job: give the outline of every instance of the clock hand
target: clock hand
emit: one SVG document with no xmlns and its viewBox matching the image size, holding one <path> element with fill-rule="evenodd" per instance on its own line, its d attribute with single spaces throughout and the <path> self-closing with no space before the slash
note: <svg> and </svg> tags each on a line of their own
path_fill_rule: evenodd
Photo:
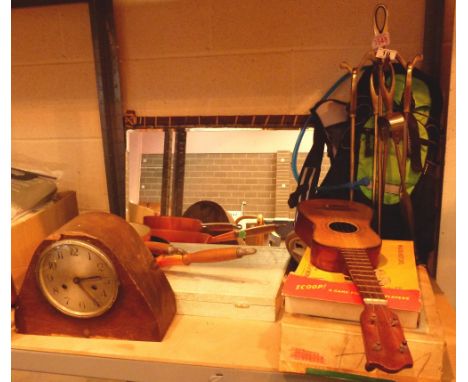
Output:
<svg viewBox="0 0 468 382">
<path fill-rule="evenodd" d="M 80 282 L 86 278 L 81 279 L 77 277 L 76 276 L 73 280 L 73 281 L 79 288 L 83 290 L 88 297 L 99 307 L 101 306 L 100 304 L 94 296 L 85 288 L 84 287 Z M 96 276 L 99 277 L 101 276 Z"/>
<path fill-rule="evenodd" d="M 88 280 L 101 279 L 104 277 L 97 275 L 93 276 L 85 277 L 82 278 L 78 277 L 74 277 L 73 281 L 78 284 L 79 283 L 82 281 Z"/>
</svg>

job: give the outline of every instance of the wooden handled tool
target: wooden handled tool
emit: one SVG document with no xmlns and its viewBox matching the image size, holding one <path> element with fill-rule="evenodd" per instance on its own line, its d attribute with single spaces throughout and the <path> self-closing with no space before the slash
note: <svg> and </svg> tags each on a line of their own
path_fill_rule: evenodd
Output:
<svg viewBox="0 0 468 382">
<path fill-rule="evenodd" d="M 150 250 L 152 254 L 156 255 L 161 254 L 182 254 L 186 253 L 186 251 L 180 248 L 175 247 L 170 244 L 161 242 L 147 241 L 144 242 L 144 243 L 146 247 Z"/>
<path fill-rule="evenodd" d="M 164 267 L 174 265 L 188 265 L 192 263 L 199 263 L 216 262 L 232 260 L 256 253 L 256 249 L 248 247 L 233 247 L 229 248 L 218 248 L 203 250 L 196 252 L 176 255 L 158 256 L 155 261 L 160 267 Z"/>
</svg>

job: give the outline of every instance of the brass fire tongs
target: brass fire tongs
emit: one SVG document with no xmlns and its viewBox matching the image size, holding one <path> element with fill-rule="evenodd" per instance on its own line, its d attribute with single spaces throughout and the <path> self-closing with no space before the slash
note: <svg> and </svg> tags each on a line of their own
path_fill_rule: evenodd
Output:
<svg viewBox="0 0 468 382">
<path fill-rule="evenodd" d="M 381 234 L 382 212 L 382 207 L 384 203 L 385 188 L 389 143 L 390 136 L 394 142 L 400 176 L 400 197 L 411 231 L 413 231 L 412 205 L 406 187 L 406 164 L 408 153 L 408 143 L 409 139 L 408 126 L 408 117 L 410 112 L 411 102 L 412 71 L 416 63 L 422 59 L 422 55 L 418 55 L 410 62 L 406 62 L 398 52 L 385 49 L 390 41 L 388 30 L 388 9 L 383 5 L 378 5 L 374 12 L 374 32 L 376 44 L 373 48 L 378 50 L 367 51 L 358 66 L 353 68 L 348 64 L 344 62 L 340 65 L 351 74 L 350 117 L 350 183 L 353 184 L 355 180 L 355 137 L 357 94 L 357 78 L 361 68 L 367 61 L 371 61 L 374 66 L 376 73 L 371 73 L 370 80 L 370 90 L 374 119 L 374 144 L 373 167 L 372 200 L 377 222 L 377 232 Z M 403 113 L 393 113 L 393 101 L 395 90 L 395 74 L 391 59 L 395 59 L 407 70 L 403 101 Z M 389 78 L 390 82 L 387 88 L 385 81 L 385 70 L 390 72 Z M 350 189 L 350 199 L 353 200 L 353 189 Z M 399 147 L 399 141 L 403 141 L 401 153 Z M 375 79 L 379 80 L 376 86 Z M 378 48 L 383 48 L 383 53 Z"/>
<path fill-rule="evenodd" d="M 385 62 L 379 63 L 377 68 L 378 84 L 378 93 L 375 84 L 374 73 L 371 74 L 370 81 L 370 91 L 374 114 L 374 166 L 373 199 L 377 214 L 377 231 L 381 234 L 382 210 L 384 200 L 387 166 L 389 144 L 388 143 L 390 137 L 392 137 L 396 152 L 401 181 L 401 194 L 406 193 L 405 176 L 406 150 L 403 148 L 404 156 L 400 155 L 399 148 L 400 136 L 403 135 L 403 141 L 405 141 L 405 119 L 402 113 L 393 113 L 393 102 L 395 90 L 395 74 L 393 66 L 389 60 Z M 390 82 L 388 88 L 385 81 L 384 66 L 388 67 L 390 73 L 389 78 Z M 385 113 L 383 112 L 382 103 L 385 107 Z"/>
<path fill-rule="evenodd" d="M 382 160 L 383 156 L 382 147 L 380 143 L 382 139 L 382 135 L 380 134 L 378 121 L 382 114 L 382 106 L 380 94 L 376 90 L 374 79 L 374 73 L 371 73 L 370 78 L 370 92 L 374 118 L 374 143 L 373 166 L 372 198 L 372 199 L 375 212 L 376 210 L 377 231 L 380 235 L 381 231 L 382 199 L 383 193 L 379 191 L 384 187 L 384 181 L 382 185 L 382 180 L 384 177 L 382 173 Z M 378 69 L 380 72 L 380 64 Z"/>
<path fill-rule="evenodd" d="M 356 122 L 357 100 L 357 85 L 358 81 L 357 79 L 360 67 L 351 68 L 351 66 L 344 62 L 340 66 L 345 69 L 351 74 L 351 89 L 350 100 L 349 113 L 351 126 L 350 127 L 350 166 L 349 170 L 350 176 L 350 189 L 349 198 L 352 202 L 354 195 L 354 190 L 353 186 L 355 179 L 355 130 Z"/>
<path fill-rule="evenodd" d="M 411 232 L 413 232 L 413 217 L 411 201 L 406 188 L 406 165 L 408 154 L 408 144 L 409 140 L 408 121 L 411 103 L 412 71 L 416 63 L 422 59 L 422 55 L 417 55 L 412 62 L 406 62 L 397 51 L 388 51 L 394 53 L 393 57 L 385 55 L 375 62 L 375 72 L 370 75 L 370 92 L 374 117 L 374 152 L 373 175 L 372 194 L 374 209 L 377 214 L 377 231 L 381 234 L 382 210 L 384 200 L 388 150 L 388 140 L 391 136 L 394 143 L 400 177 L 400 198 Z M 393 107 L 395 87 L 395 73 L 390 59 L 395 59 L 407 70 L 403 99 L 403 114 L 393 112 Z M 388 11 L 385 6 L 380 5 L 375 8 L 374 19 L 374 36 L 385 36 L 384 42 L 380 47 L 385 48 L 389 42 L 388 25 Z M 388 88 L 385 82 L 384 69 L 390 69 L 390 83 Z M 383 19 L 380 27 L 378 17 L 379 10 L 383 12 Z M 402 141 L 402 151 L 400 154 L 399 142 Z M 377 88 L 375 82 L 375 74 L 379 82 Z M 385 114 L 383 108 L 383 103 L 385 103 Z"/>
<path fill-rule="evenodd" d="M 352 202 L 354 195 L 354 190 L 352 185 L 355 184 L 355 145 L 357 102 L 357 94 L 358 76 L 361 69 L 366 63 L 366 62 L 375 58 L 375 55 L 373 51 L 368 51 L 363 57 L 357 67 L 351 67 L 348 63 L 344 62 L 341 63 L 340 67 L 347 70 L 351 76 L 350 103 L 349 109 L 350 123 L 350 161 L 349 165 L 350 181 L 351 188 L 350 189 L 349 198 Z"/>
<path fill-rule="evenodd" d="M 379 68 L 379 88 L 385 107 L 385 119 L 378 117 L 379 133 L 384 136 L 380 139 L 381 142 L 388 138 L 388 133 L 392 139 L 396 156 L 400 178 L 400 188 L 399 192 L 400 200 L 404 215 L 406 219 L 412 240 L 414 237 L 414 217 L 411 199 L 407 191 L 406 182 L 406 168 L 408 153 L 409 132 L 408 131 L 408 121 L 411 104 L 412 71 L 415 64 L 422 59 L 422 55 L 417 55 L 411 62 L 406 63 L 399 53 L 396 58 L 407 69 L 403 99 L 403 113 L 393 112 L 393 107 L 395 87 L 395 73 L 392 63 L 388 62 L 390 70 L 390 85 L 388 89 L 385 82 L 384 70 Z M 381 171 L 379 171 L 379 186 L 385 188 L 385 181 L 387 153 L 387 144 L 383 142 L 384 148 Z M 381 209 L 382 197 L 379 195 L 379 209 Z M 400 143 L 401 141 L 402 151 L 400 151 Z M 375 94 L 373 101 L 375 103 Z"/>
<path fill-rule="evenodd" d="M 341 67 L 347 70 L 351 75 L 350 111 L 349 112 L 351 125 L 350 130 L 350 184 L 354 184 L 355 178 L 355 135 L 357 100 L 357 91 L 358 75 L 362 67 L 370 60 L 375 66 L 376 61 L 380 62 L 379 67 L 381 67 L 382 60 L 376 60 L 376 51 L 372 50 L 365 53 L 359 65 L 353 68 L 345 62 L 341 63 Z M 374 156 L 373 179 L 372 191 L 374 210 L 377 203 L 379 205 L 378 210 L 381 210 L 381 199 L 375 196 L 380 194 L 377 190 L 379 181 L 381 177 L 377 170 L 378 166 L 377 157 L 379 142 L 377 124 L 377 117 L 382 115 L 382 108 L 380 92 L 376 92 L 373 84 L 373 80 L 371 75 L 371 94 L 374 111 Z M 375 38 L 383 36 L 384 41 L 389 41 L 388 28 L 388 9 L 383 5 L 379 5 L 375 8 L 374 15 L 374 32 Z M 381 10 L 383 13 L 383 21 L 382 26 L 379 26 L 379 14 Z M 350 200 L 353 200 L 354 191 L 352 187 L 350 190 Z M 380 233 L 380 220 L 381 211 L 378 215 L 379 227 L 378 232 Z M 376 179 L 379 175 L 379 180 Z"/>
<path fill-rule="evenodd" d="M 372 199 L 374 211 L 376 211 L 377 231 L 381 235 L 382 209 L 384 201 L 386 170 L 388 150 L 388 143 L 389 131 L 385 124 L 378 123 L 384 115 L 383 108 L 383 104 L 381 87 L 386 85 L 380 80 L 383 76 L 383 67 L 385 62 L 390 63 L 390 59 L 386 57 L 374 60 L 374 70 L 370 76 L 370 92 L 374 118 L 374 142 L 373 165 Z M 379 5 L 375 8 L 374 17 L 374 38 L 377 39 L 381 36 L 385 37 L 380 42 L 380 47 L 385 47 L 389 44 L 388 21 L 388 9 L 383 5 Z M 378 89 L 376 89 L 374 76 L 378 75 Z M 379 21 L 379 12 L 384 15 L 381 24 Z M 391 88 L 392 95 L 394 91 L 394 81 L 393 83 L 393 92 Z M 377 46 L 372 47 L 377 48 Z"/>
<path fill-rule="evenodd" d="M 402 148 L 402 153 L 399 152 L 398 142 L 394 139 L 395 151 L 397 158 L 401 182 L 400 187 L 400 200 L 402 204 L 404 214 L 406 218 L 410 235 L 413 240 L 415 239 L 415 227 L 413 209 L 411 200 L 406 188 L 406 166 L 408 154 L 409 136 L 409 128 L 408 121 L 410 113 L 412 96 L 412 75 L 414 66 L 420 61 L 422 60 L 422 55 L 415 56 L 411 62 L 405 62 L 399 54 L 397 58 L 403 67 L 406 67 L 406 71 L 405 86 L 403 96 L 403 116 L 404 120 L 402 137 L 403 141 Z"/>
</svg>

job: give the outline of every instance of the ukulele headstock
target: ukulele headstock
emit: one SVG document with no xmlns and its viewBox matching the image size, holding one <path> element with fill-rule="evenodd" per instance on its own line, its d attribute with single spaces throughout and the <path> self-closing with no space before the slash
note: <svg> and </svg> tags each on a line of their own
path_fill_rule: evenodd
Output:
<svg viewBox="0 0 468 382">
<path fill-rule="evenodd" d="M 389 373 L 395 373 L 405 368 L 411 368 L 413 365 L 413 360 L 399 320 L 397 315 L 385 305 L 375 304 L 366 304 L 360 318 L 366 355 L 367 359 L 366 366 L 366 370 L 370 371 L 378 368 Z"/>
</svg>

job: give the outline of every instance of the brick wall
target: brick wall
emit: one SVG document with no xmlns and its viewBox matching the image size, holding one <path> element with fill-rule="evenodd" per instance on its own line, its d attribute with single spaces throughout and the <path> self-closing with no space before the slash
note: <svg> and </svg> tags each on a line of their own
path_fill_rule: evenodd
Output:
<svg viewBox="0 0 468 382">
<path fill-rule="evenodd" d="M 288 207 L 287 202 L 290 192 L 294 191 L 296 183 L 290 168 L 291 152 L 287 151 L 280 151 L 276 153 L 228 153 L 186 154 L 186 160 L 183 211 L 191 205 L 201 200 L 210 200 L 216 202 L 228 210 L 240 210 L 243 201 L 248 202 L 244 207 L 244 214 L 255 215 L 262 213 L 265 217 L 294 217 L 294 210 Z M 143 154 L 141 163 L 140 202 L 159 202 L 161 193 L 162 154 Z M 307 154 L 301 152 L 298 156 L 298 172 Z M 322 173 L 322 179 L 328 168 L 328 159 L 324 158 Z"/>
<path fill-rule="evenodd" d="M 252 153 L 212 153 L 208 154 L 187 154 L 186 159 L 185 189 L 184 198 L 184 209 L 203 198 L 217 202 L 227 210 L 240 210 L 243 201 L 248 202 L 244 209 L 244 214 L 257 214 L 261 213 L 267 216 L 274 216 L 275 196 L 275 167 L 276 162 L 275 153 L 264 153 L 260 154 Z"/>
<path fill-rule="evenodd" d="M 275 217 L 289 217 L 290 213 L 289 207 L 287 203 L 292 187 L 295 183 L 294 179 L 292 175 L 290 164 L 292 155 L 290 151 L 278 151 L 276 155 L 276 180 L 275 185 L 276 189 L 275 208 Z"/>
<path fill-rule="evenodd" d="M 144 203 L 151 202 L 160 202 L 161 195 L 162 179 L 163 154 L 143 154 L 141 160 L 141 167 L 140 186 L 139 201 Z"/>
</svg>

